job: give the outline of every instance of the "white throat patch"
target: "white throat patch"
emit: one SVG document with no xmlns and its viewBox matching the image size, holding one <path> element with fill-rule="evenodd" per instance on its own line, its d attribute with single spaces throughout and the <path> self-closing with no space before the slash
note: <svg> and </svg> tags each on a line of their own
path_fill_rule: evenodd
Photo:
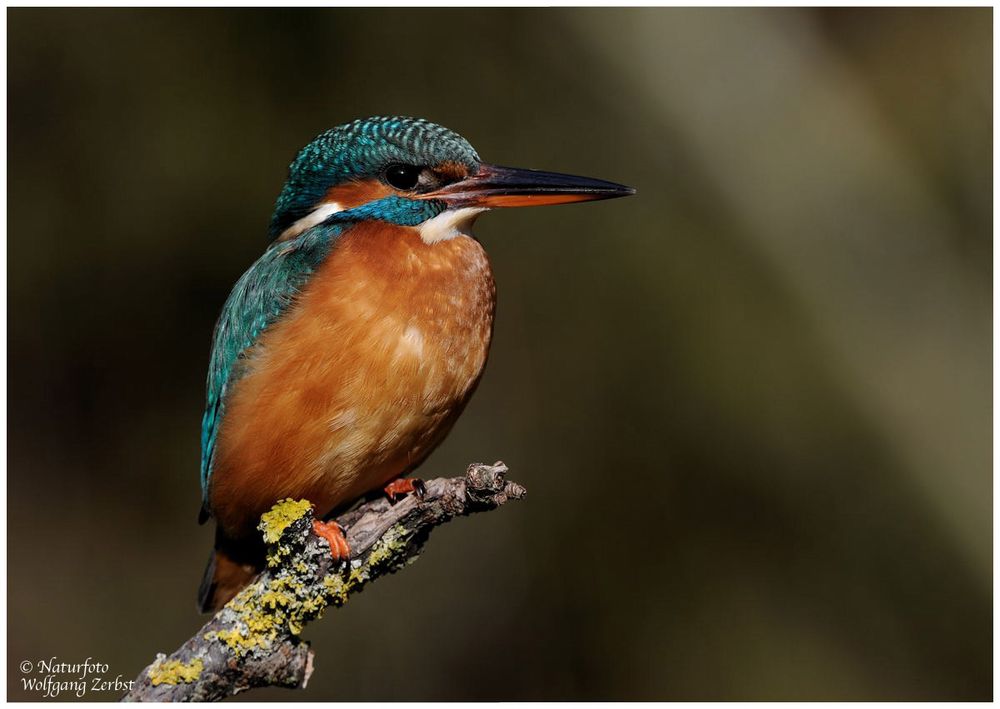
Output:
<svg viewBox="0 0 1000 709">
<path fill-rule="evenodd" d="M 427 244 L 431 244 L 450 239 L 462 235 L 471 235 L 471 229 L 478 215 L 487 210 L 487 208 L 477 207 L 466 207 L 457 209 L 448 209 L 436 216 L 422 223 L 416 227 L 419 231 L 422 240 Z"/>
</svg>

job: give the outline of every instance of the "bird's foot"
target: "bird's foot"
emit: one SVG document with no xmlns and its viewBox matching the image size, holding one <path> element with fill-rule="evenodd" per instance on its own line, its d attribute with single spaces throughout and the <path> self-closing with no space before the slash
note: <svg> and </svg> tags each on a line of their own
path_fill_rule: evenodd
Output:
<svg viewBox="0 0 1000 709">
<path fill-rule="evenodd" d="M 423 499 L 426 494 L 426 487 L 422 479 L 418 478 L 398 478 L 385 486 L 383 492 L 391 504 L 395 504 L 399 498 L 406 494 L 411 493 L 416 495 L 419 499 Z"/>
<path fill-rule="evenodd" d="M 314 520 L 313 525 L 314 533 L 328 542 L 331 550 L 331 555 L 336 562 L 350 560 L 351 552 L 345 536 L 345 530 L 335 521 L 325 522 Z"/>
</svg>

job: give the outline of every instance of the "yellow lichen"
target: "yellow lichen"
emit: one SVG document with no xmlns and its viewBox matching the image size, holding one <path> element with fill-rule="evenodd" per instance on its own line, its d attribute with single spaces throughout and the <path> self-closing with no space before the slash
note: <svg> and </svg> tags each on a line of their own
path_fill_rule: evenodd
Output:
<svg viewBox="0 0 1000 709">
<path fill-rule="evenodd" d="M 252 584 L 239 593 L 226 607 L 232 614 L 226 629 L 207 634 L 206 639 L 216 639 L 226 644 L 237 658 L 270 649 L 272 644 L 288 634 L 299 635 L 310 620 L 320 617 L 328 605 L 341 606 L 345 604 L 350 594 L 369 580 L 375 571 L 396 563 L 404 554 L 412 533 L 400 525 L 393 526 L 374 546 L 360 565 L 329 574 L 317 585 L 310 576 L 314 569 L 305 557 L 300 557 L 295 541 L 282 537 L 289 526 L 311 510 L 311 504 L 305 500 L 296 501 L 289 499 L 280 502 L 262 517 L 259 527 L 269 547 L 268 564 L 275 569 L 274 576 L 263 583 Z"/>
<path fill-rule="evenodd" d="M 290 575 L 283 575 L 268 581 L 263 590 L 258 586 L 249 587 L 239 594 L 226 607 L 236 615 L 237 623 L 231 628 L 217 632 L 214 637 L 224 642 L 238 658 L 258 649 L 268 649 L 284 629 L 294 635 L 300 634 L 306 623 L 319 615 L 329 602 L 323 589 L 311 589 L 300 579 Z"/>
<path fill-rule="evenodd" d="M 324 591 L 328 597 L 335 605 L 340 606 L 346 602 L 352 588 L 356 582 L 352 574 L 350 579 L 346 581 L 338 575 L 331 575 L 324 578 L 323 583 Z"/>
<path fill-rule="evenodd" d="M 388 530 L 384 536 L 374 546 L 367 559 L 367 565 L 373 567 L 377 567 L 385 562 L 393 560 L 399 553 L 403 551 L 408 540 L 408 534 L 405 528 L 398 524 Z"/>
<path fill-rule="evenodd" d="M 219 640 L 223 641 L 234 653 L 238 657 L 243 657 L 246 653 L 259 647 L 261 648 L 266 647 L 261 637 L 252 634 L 248 635 L 243 633 L 240 629 L 236 628 L 219 631 L 214 636 Z"/>
<path fill-rule="evenodd" d="M 270 511 L 262 515 L 258 528 L 263 534 L 264 541 L 268 544 L 273 544 L 277 543 L 288 526 L 312 510 L 312 504 L 306 499 L 296 501 L 289 498 L 280 501 L 273 506 Z"/>
<path fill-rule="evenodd" d="M 191 683 L 198 679 L 204 668 L 202 659 L 196 658 L 187 663 L 183 663 L 177 660 L 161 661 L 154 664 L 148 672 L 152 686 L 157 686 L 162 684 L 175 685 L 182 683 Z"/>
</svg>

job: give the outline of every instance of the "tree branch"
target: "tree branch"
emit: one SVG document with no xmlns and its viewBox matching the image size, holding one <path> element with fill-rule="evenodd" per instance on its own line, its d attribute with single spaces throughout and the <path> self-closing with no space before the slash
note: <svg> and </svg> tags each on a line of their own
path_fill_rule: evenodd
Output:
<svg viewBox="0 0 1000 709">
<path fill-rule="evenodd" d="M 312 671 L 312 649 L 299 637 L 306 624 L 320 617 L 328 606 L 339 607 L 368 583 L 415 560 L 432 529 L 458 516 L 494 509 L 525 494 L 523 486 L 505 480 L 506 466 L 499 462 L 493 465 L 471 464 L 464 477 L 427 480 L 424 499 L 411 495 L 393 505 L 383 498 L 368 501 L 336 518 L 345 529 L 352 554 L 350 562 L 333 563 L 327 542 L 314 535 L 312 507 L 305 501 L 283 501 L 262 517 L 260 528 L 268 545 L 268 567 L 171 656 L 161 655 L 141 672 L 123 701 L 215 701 L 255 687 L 276 686 L 304 689 Z"/>
</svg>

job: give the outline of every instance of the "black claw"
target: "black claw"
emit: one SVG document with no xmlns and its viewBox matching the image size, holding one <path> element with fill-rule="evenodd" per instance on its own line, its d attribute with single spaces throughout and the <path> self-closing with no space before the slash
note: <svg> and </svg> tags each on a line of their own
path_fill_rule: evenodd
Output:
<svg viewBox="0 0 1000 709">
<path fill-rule="evenodd" d="M 422 500 L 427 495 L 427 489 L 425 484 L 423 480 L 418 478 L 412 478 L 412 486 L 417 497 Z"/>
</svg>

